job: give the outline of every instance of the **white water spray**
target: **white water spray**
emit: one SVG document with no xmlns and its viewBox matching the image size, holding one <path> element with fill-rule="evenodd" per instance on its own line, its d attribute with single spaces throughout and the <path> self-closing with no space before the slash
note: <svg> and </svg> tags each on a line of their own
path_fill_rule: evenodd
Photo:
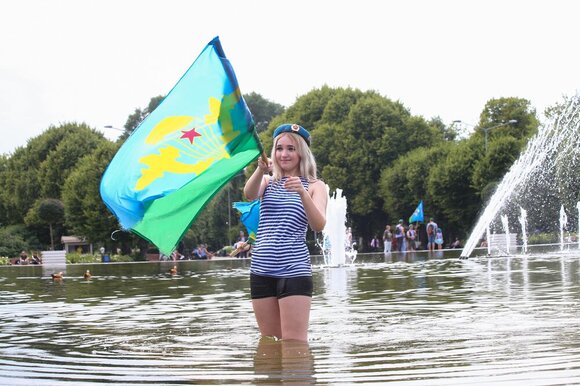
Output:
<svg viewBox="0 0 580 386">
<path fill-rule="evenodd" d="M 346 219 L 346 214 L 347 204 L 346 197 L 342 196 L 342 189 L 336 189 L 334 194 L 331 195 L 328 200 L 326 214 L 326 225 L 323 231 L 323 253 L 326 266 L 337 266 L 344 265 L 346 261 L 345 247 Z M 327 184 L 327 192 L 329 188 Z"/>
<path fill-rule="evenodd" d="M 507 215 L 501 215 L 501 219 L 505 235 L 506 243 L 506 254 L 510 255 L 510 245 L 509 228 L 509 224 Z"/>
<path fill-rule="evenodd" d="M 564 231 L 567 225 L 567 221 L 568 221 L 566 213 L 563 205 L 562 204 L 560 211 L 560 250 L 563 251 L 564 247 Z"/>
<path fill-rule="evenodd" d="M 486 228 L 486 237 L 487 245 L 488 255 L 491 255 L 491 233 L 489 225 Z"/>
<path fill-rule="evenodd" d="M 567 161 L 562 159 L 570 154 L 574 154 L 577 149 L 578 128 L 580 124 L 580 94 L 570 98 L 569 103 L 563 108 L 561 113 L 547 124 L 540 127 L 537 135 L 529 141 L 526 149 L 515 162 L 498 186 L 471 233 L 461 254 L 461 258 L 469 257 L 483 233 L 514 192 L 525 184 L 537 172 L 551 168 L 559 162 L 563 163 Z"/>
<path fill-rule="evenodd" d="M 580 250 L 580 201 L 577 202 L 578 218 L 578 227 L 577 229 L 576 236 L 578 243 L 578 247 Z"/>
<path fill-rule="evenodd" d="M 528 242 L 527 231 L 527 211 L 521 207 L 520 208 L 520 214 L 519 221 L 521 226 L 522 234 L 522 253 L 527 253 L 527 246 Z"/>
</svg>

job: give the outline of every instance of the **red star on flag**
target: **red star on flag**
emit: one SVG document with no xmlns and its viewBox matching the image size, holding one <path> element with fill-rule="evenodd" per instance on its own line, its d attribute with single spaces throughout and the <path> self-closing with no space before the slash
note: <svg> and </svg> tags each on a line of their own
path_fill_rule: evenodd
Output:
<svg viewBox="0 0 580 386">
<path fill-rule="evenodd" d="M 192 130 L 186 131 L 182 131 L 183 135 L 179 138 L 181 139 L 186 138 L 190 140 L 190 144 L 192 144 L 194 140 L 195 137 L 198 137 L 202 135 L 198 133 L 197 133 L 195 128 L 190 129 Z"/>
</svg>

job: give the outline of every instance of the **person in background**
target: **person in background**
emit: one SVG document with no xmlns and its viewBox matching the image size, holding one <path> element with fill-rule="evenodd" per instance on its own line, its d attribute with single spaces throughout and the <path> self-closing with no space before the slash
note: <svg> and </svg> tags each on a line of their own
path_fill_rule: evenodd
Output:
<svg viewBox="0 0 580 386">
<path fill-rule="evenodd" d="M 370 243 L 371 251 L 375 252 L 379 250 L 380 246 L 380 241 L 379 243 L 378 235 L 375 235 L 371 241 Z"/>
<path fill-rule="evenodd" d="M 247 239 L 243 230 L 239 232 L 239 235 L 235 244 L 234 243 L 234 248 L 236 249 L 240 248 L 240 252 L 237 254 L 237 258 L 246 258 L 249 248 L 246 248 L 247 244 Z"/>
<path fill-rule="evenodd" d="M 345 247 L 347 250 L 351 250 L 353 247 L 353 242 L 352 229 L 351 227 L 347 227 L 346 229 L 345 238 Z"/>
<path fill-rule="evenodd" d="M 405 245 L 404 244 L 406 231 L 404 226 L 403 219 L 400 219 L 395 229 L 395 237 L 398 251 L 406 251 Z"/>
<path fill-rule="evenodd" d="M 31 264 L 36 265 L 37 265 L 41 264 L 41 260 L 38 256 L 37 254 L 33 253 L 31 260 Z"/>
<path fill-rule="evenodd" d="M 410 224 L 406 233 L 407 243 L 407 249 L 410 251 L 414 251 L 415 249 L 416 232 L 413 224 Z"/>
<path fill-rule="evenodd" d="M 19 258 L 16 260 L 15 264 L 18 265 L 28 265 L 29 263 L 28 257 L 26 252 L 25 251 L 21 251 Z"/>
<path fill-rule="evenodd" d="M 451 243 L 450 247 L 453 248 L 461 248 L 461 243 L 459 239 L 459 238 L 456 237 L 454 242 L 452 243 Z"/>
<path fill-rule="evenodd" d="M 443 239 L 442 229 L 438 227 L 435 233 L 435 244 L 437 244 L 438 248 L 438 249 L 442 249 L 443 247 L 444 240 Z"/>
<path fill-rule="evenodd" d="M 392 236 L 391 227 L 390 225 L 386 225 L 385 230 L 383 234 L 384 254 L 390 253 L 392 248 Z"/>
<path fill-rule="evenodd" d="M 427 244 L 428 248 L 429 251 L 433 251 L 435 246 L 435 241 L 436 231 L 438 227 L 436 223 L 434 222 L 433 218 L 430 218 L 430 220 L 426 227 L 427 236 L 428 240 Z"/>
<path fill-rule="evenodd" d="M 326 210 L 328 195 L 325 184 L 317 178 L 316 162 L 310 148 L 310 132 L 296 124 L 283 124 L 273 131 L 273 145 L 270 159 L 259 158 L 258 167 L 245 184 L 244 193 L 248 200 L 261 199 L 260 217 L 256 240 L 253 248 L 250 272 L 250 287 L 253 308 L 261 336 L 273 336 L 280 339 L 307 342 L 309 320 L 313 288 L 312 269 L 309 252 L 306 243 L 306 234 L 308 226 L 316 232 L 322 232 L 326 223 Z"/>
</svg>

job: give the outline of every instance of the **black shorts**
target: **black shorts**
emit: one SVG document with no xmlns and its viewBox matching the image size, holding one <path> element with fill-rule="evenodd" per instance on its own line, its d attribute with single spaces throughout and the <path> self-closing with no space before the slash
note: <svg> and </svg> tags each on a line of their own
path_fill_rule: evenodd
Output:
<svg viewBox="0 0 580 386">
<path fill-rule="evenodd" d="M 313 289 L 313 281 L 311 276 L 307 276 L 288 278 L 274 278 L 251 274 L 250 279 L 251 299 L 259 299 L 271 297 L 282 298 L 294 295 L 299 295 L 312 297 Z"/>
</svg>

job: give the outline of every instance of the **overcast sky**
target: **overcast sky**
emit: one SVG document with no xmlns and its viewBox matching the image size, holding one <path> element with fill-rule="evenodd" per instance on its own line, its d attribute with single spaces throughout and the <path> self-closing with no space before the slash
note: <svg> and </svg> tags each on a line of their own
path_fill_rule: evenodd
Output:
<svg viewBox="0 0 580 386">
<path fill-rule="evenodd" d="M 114 139 L 119 133 L 103 126 L 122 128 L 131 112 L 147 105 L 151 97 L 167 93 L 213 37 L 219 36 L 225 52 L 236 72 L 242 93 L 256 92 L 268 99 L 286 106 L 292 105 L 297 97 L 323 85 L 378 91 L 382 95 L 401 102 L 414 114 L 430 118 L 439 115 L 447 125 L 458 119 L 475 125 L 485 104 L 490 98 L 519 97 L 528 99 L 539 113 L 568 95 L 574 95 L 580 87 L 580 57 L 578 23 L 580 1 L 568 0 L 471 0 L 407 0 L 389 1 L 367 0 L 294 0 L 290 1 L 260 0 L 181 1 L 175 0 L 0 0 L 0 153 L 10 153 L 51 126 L 73 121 L 86 123 Z"/>
</svg>

